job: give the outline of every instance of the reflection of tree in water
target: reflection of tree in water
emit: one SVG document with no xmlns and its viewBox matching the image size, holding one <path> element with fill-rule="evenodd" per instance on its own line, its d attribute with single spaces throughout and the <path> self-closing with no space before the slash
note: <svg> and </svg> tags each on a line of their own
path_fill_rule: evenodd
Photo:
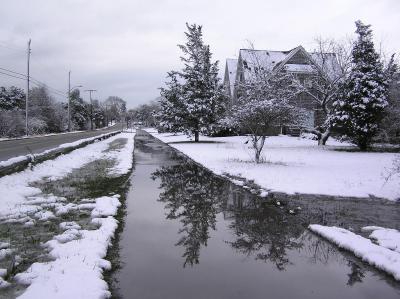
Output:
<svg viewBox="0 0 400 299">
<path fill-rule="evenodd" d="M 366 270 L 360 265 L 360 261 L 356 262 L 357 257 L 353 257 L 349 252 L 348 256 L 343 254 L 337 250 L 336 246 L 321 238 L 311 232 L 306 232 L 303 234 L 302 239 L 304 242 L 304 250 L 306 254 L 310 257 L 309 261 L 313 263 L 320 263 L 328 265 L 334 261 L 342 265 L 349 267 L 350 273 L 347 274 L 348 278 L 347 285 L 352 286 L 358 282 L 363 282 L 365 275 Z"/>
<path fill-rule="evenodd" d="M 365 276 L 365 270 L 363 269 L 358 265 L 352 261 L 348 261 L 348 265 L 351 269 L 351 271 L 348 275 L 348 280 L 347 285 L 352 286 L 356 283 L 358 282 L 362 283 Z"/>
<path fill-rule="evenodd" d="M 335 247 L 305 229 L 308 225 L 300 215 L 289 215 L 283 210 L 243 190 L 228 183 L 193 163 L 181 159 L 178 165 L 163 167 L 153 173 L 153 179 L 161 179 L 160 187 L 163 191 L 160 195 L 159 200 L 164 203 L 167 211 L 167 219 L 179 219 L 183 227 L 179 231 L 181 237 L 175 245 L 184 247 L 184 266 L 198 264 L 201 247 L 206 246 L 210 235 L 210 229 L 216 230 L 216 214 L 222 211 L 225 217 L 232 221 L 229 225 L 235 240 L 227 242 L 231 247 L 248 256 L 254 256 L 256 260 L 273 262 L 279 270 L 285 270 L 291 263 L 288 257 L 288 251 L 295 249 L 301 249 L 303 253 L 310 257 L 310 262 L 327 264 L 331 263 L 333 259 L 348 266 L 350 271 L 347 284 L 351 286 L 363 280 L 365 269 L 340 254 Z"/>
<path fill-rule="evenodd" d="M 167 219 L 180 219 L 183 226 L 179 232 L 182 236 L 176 245 L 184 246 L 185 250 L 184 256 L 185 260 L 184 265 L 188 264 L 193 265 L 199 263 L 200 250 L 202 245 L 207 246 L 207 241 L 209 238 L 209 228 L 215 229 L 216 219 L 224 189 L 225 182 L 214 176 L 208 171 L 192 163 L 182 160 L 180 164 L 161 168 L 153 173 L 153 179 L 159 178 L 161 182 L 160 188 L 164 190 L 160 195 L 159 201 L 166 203 L 166 208 L 168 211 Z"/>
<path fill-rule="evenodd" d="M 314 263 L 328 264 L 334 260 L 335 262 L 345 264 L 346 260 L 344 258 L 332 244 L 309 231 L 305 231 L 305 232 L 302 236 L 302 238 L 304 245 L 303 249 L 309 258 L 309 262 Z"/>
<path fill-rule="evenodd" d="M 297 239 L 304 230 L 301 226 L 288 223 L 289 217 L 293 218 L 292 216 L 288 216 L 279 210 L 255 199 L 251 204 L 252 205 L 235 212 L 235 217 L 230 227 L 235 233 L 238 238 L 233 242 L 229 242 L 232 247 L 247 255 L 254 255 L 256 259 L 265 261 L 269 260 L 275 264 L 279 270 L 284 270 L 286 265 L 290 263 L 286 251 L 289 249 L 299 248 L 303 245 Z"/>
<path fill-rule="evenodd" d="M 274 263 L 279 270 L 283 270 L 290 262 L 287 256 L 287 250 L 298 248 L 302 248 L 302 242 L 299 237 L 305 229 L 296 222 L 297 217 L 288 215 L 279 209 L 266 203 L 265 201 L 255 198 L 248 201 L 248 205 L 238 204 L 239 208 L 233 207 L 233 222 L 229 225 L 237 238 L 234 242 L 228 242 L 232 247 L 240 252 L 249 256 L 254 255 L 257 260 L 270 261 Z M 243 196 L 243 193 L 235 193 L 235 196 Z M 234 200 L 240 203 L 241 198 Z"/>
</svg>

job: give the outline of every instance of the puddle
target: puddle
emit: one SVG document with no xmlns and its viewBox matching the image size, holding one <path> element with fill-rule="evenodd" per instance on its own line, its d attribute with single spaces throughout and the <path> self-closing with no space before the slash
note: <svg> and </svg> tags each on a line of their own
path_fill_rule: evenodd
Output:
<svg viewBox="0 0 400 299">
<path fill-rule="evenodd" d="M 174 150 L 142 132 L 135 136 L 135 169 L 132 176 L 130 190 L 127 196 L 127 213 L 119 244 L 120 248 L 119 257 L 120 269 L 113 274 L 113 293 L 115 298 L 314 298 L 400 298 L 400 284 L 386 274 L 367 265 L 351 254 L 341 250 L 306 230 L 309 222 L 350 227 L 356 230 L 365 225 L 385 225 L 389 227 L 398 227 L 399 205 L 368 205 L 364 203 L 315 197 L 313 203 L 310 198 L 275 194 L 273 199 L 262 198 L 215 175 L 185 158 Z M 294 215 L 289 212 L 296 208 Z"/>
</svg>

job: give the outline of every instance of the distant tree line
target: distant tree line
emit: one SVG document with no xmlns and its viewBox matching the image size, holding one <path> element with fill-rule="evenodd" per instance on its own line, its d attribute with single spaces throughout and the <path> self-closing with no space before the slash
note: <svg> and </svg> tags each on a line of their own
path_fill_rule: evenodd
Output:
<svg viewBox="0 0 400 299">
<path fill-rule="evenodd" d="M 156 127 L 158 122 L 157 121 L 157 117 L 159 113 L 160 109 L 160 104 L 159 106 L 158 100 L 145 104 L 143 104 L 133 109 L 129 109 L 126 114 L 127 127 L 131 127 L 140 124 L 147 127 Z"/>
<path fill-rule="evenodd" d="M 35 87 L 30 90 L 29 96 L 28 121 L 28 130 L 29 135 L 64 132 L 68 130 L 68 103 L 56 101 L 50 94 L 46 87 Z M 105 101 L 93 100 L 92 104 L 83 100 L 78 89 L 71 91 L 70 105 L 71 117 L 71 130 L 86 130 L 90 128 L 90 122 L 93 121 L 93 128 L 101 128 L 113 122 L 121 121 L 126 111 L 126 102 L 120 98 L 115 96 L 108 97 Z M 17 137 L 26 134 L 25 129 L 25 92 L 19 88 L 13 86 L 9 87 L 0 87 L 0 137 Z"/>
</svg>

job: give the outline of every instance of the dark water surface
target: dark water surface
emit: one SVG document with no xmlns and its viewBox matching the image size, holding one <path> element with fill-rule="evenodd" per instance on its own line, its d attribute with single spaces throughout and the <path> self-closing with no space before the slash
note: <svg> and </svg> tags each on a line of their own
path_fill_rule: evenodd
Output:
<svg viewBox="0 0 400 299">
<path fill-rule="evenodd" d="M 274 298 L 400 298 L 400 284 L 382 272 L 375 270 L 352 255 L 335 247 L 306 230 L 309 222 L 318 223 L 356 225 L 378 224 L 367 218 L 363 224 L 364 215 L 357 218 L 353 208 L 335 204 L 329 205 L 327 200 L 317 208 L 307 210 L 307 204 L 301 204 L 295 215 L 289 214 L 288 209 L 295 199 L 281 200 L 285 207 L 277 206 L 276 200 L 265 200 L 212 174 L 208 171 L 187 160 L 165 145 L 139 131 L 135 140 L 135 168 L 129 193 L 127 197 L 127 214 L 119 245 L 121 267 L 114 275 L 114 280 L 118 281 L 116 296 L 124 298 Z M 388 206 L 386 221 L 393 221 L 398 215 L 398 206 Z M 346 211 L 352 214 L 352 220 L 344 220 Z"/>
</svg>

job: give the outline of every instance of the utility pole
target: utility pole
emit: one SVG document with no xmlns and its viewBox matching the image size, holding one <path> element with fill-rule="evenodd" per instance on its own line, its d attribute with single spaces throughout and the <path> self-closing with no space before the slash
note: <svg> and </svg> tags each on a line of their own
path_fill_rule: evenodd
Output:
<svg viewBox="0 0 400 299">
<path fill-rule="evenodd" d="M 28 128 L 28 119 L 29 95 L 29 91 L 30 85 L 29 87 L 30 79 L 30 58 L 31 50 L 30 46 L 31 44 L 31 40 L 30 38 L 28 42 L 27 53 L 27 82 L 26 99 L 26 103 L 25 107 L 26 111 L 25 116 L 26 117 L 25 122 L 25 131 L 27 137 L 29 135 Z"/>
<path fill-rule="evenodd" d="M 93 107 L 92 96 L 92 92 L 96 92 L 98 90 L 90 89 L 84 91 L 89 92 L 90 98 L 90 129 L 93 130 Z"/>
<path fill-rule="evenodd" d="M 69 71 L 68 76 L 68 132 L 72 131 L 71 130 L 71 114 L 70 110 L 71 100 L 71 81 L 70 83 L 71 75 L 71 71 Z"/>
</svg>

